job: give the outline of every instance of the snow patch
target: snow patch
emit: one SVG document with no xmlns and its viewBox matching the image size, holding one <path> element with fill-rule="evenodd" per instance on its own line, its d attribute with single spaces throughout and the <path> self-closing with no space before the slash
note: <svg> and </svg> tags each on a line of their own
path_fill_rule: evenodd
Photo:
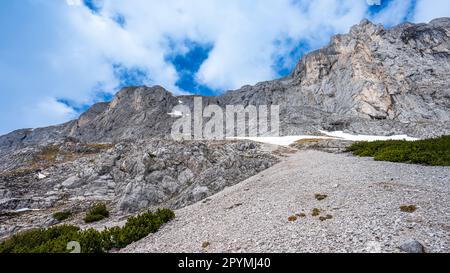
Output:
<svg viewBox="0 0 450 273">
<path fill-rule="evenodd" d="M 18 213 L 22 212 L 33 211 L 39 211 L 39 209 L 22 208 L 20 209 L 14 210 L 14 212 Z"/>
<path fill-rule="evenodd" d="M 410 137 L 409 136 L 405 135 L 383 136 L 365 135 L 354 135 L 347 133 L 342 132 L 344 131 L 336 131 L 332 132 L 324 131 L 320 131 L 321 133 L 334 138 L 347 140 L 352 141 L 370 141 L 368 142 L 377 141 L 397 140 L 416 141 L 420 139 L 416 138 Z"/>
<path fill-rule="evenodd" d="M 288 146 L 298 141 L 303 139 L 334 140 L 362 141 L 376 141 L 397 140 L 416 141 L 420 139 L 410 137 L 406 135 L 384 136 L 362 135 L 354 135 L 342 132 L 342 131 L 329 132 L 327 131 L 319 131 L 326 136 L 301 135 L 297 136 L 266 137 L 231 137 L 226 139 L 235 140 L 250 140 L 252 141 L 270 144 L 282 146 Z"/>
<path fill-rule="evenodd" d="M 304 135 L 300 136 L 293 136 L 271 137 L 234 137 L 228 138 L 226 139 L 243 140 L 249 140 L 257 142 L 265 143 L 270 144 L 282 146 L 288 146 L 294 143 L 299 140 L 306 139 L 335 139 L 335 138 L 323 136 L 311 136 Z"/>
<path fill-rule="evenodd" d="M 180 111 L 174 111 L 170 113 L 167 114 L 173 117 L 182 117 L 183 115 L 184 114 Z"/>
</svg>

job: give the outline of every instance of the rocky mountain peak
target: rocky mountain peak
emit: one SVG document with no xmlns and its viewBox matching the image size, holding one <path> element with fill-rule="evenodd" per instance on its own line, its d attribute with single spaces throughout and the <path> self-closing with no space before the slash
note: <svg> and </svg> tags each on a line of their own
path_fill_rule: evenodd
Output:
<svg viewBox="0 0 450 273">
<path fill-rule="evenodd" d="M 343 130 L 354 133 L 385 135 L 396 134 L 407 134 L 417 137 L 428 137 L 450 133 L 450 18 L 438 18 L 427 24 L 406 23 L 388 29 L 366 20 L 351 28 L 349 33 L 334 36 L 327 46 L 303 56 L 290 76 L 277 80 L 264 82 L 227 92 L 220 96 L 203 98 L 205 104 L 214 103 L 223 106 L 228 104 L 253 105 L 265 105 L 276 104 L 280 106 L 281 133 L 285 135 L 302 134 L 316 134 L 321 130 Z M 161 86 L 126 87 L 118 92 L 111 102 L 95 104 L 77 120 L 61 125 L 32 130 L 22 130 L 0 137 L 0 151 L 31 144 L 46 143 L 72 137 L 87 142 L 103 142 L 169 135 L 174 118 L 168 115 L 181 99 L 185 105 L 192 107 L 192 96 L 175 97 Z"/>
<path fill-rule="evenodd" d="M 371 36 L 376 35 L 381 33 L 385 30 L 382 24 L 375 24 L 369 20 L 367 19 L 363 19 L 359 24 L 352 27 L 351 27 L 350 31 L 350 35 L 353 35 L 355 39 L 356 38 L 362 38 L 365 36 Z"/>
<path fill-rule="evenodd" d="M 96 105 L 84 114 L 76 121 L 76 125 L 72 127 L 69 136 L 85 141 L 92 141 L 100 139 L 107 141 L 115 141 L 132 138 L 138 138 L 146 136 L 167 135 L 170 131 L 172 121 L 166 113 L 170 113 L 172 108 L 178 104 L 178 100 L 169 92 L 160 86 L 148 87 L 144 86 L 138 87 L 127 87 L 118 92 L 114 98 L 110 103 Z"/>
<path fill-rule="evenodd" d="M 134 108 L 140 109 L 145 108 L 146 104 L 151 103 L 155 101 L 161 101 L 169 97 L 174 96 L 169 92 L 161 86 L 157 85 L 150 87 L 144 86 L 130 87 L 126 87 L 120 90 L 115 96 L 113 100 L 110 104 L 110 108 L 114 108 L 121 103 L 131 104 Z"/>
</svg>

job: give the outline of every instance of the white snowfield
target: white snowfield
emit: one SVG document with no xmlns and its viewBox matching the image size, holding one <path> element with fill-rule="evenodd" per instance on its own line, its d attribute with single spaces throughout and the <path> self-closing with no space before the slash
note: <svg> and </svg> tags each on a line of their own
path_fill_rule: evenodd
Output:
<svg viewBox="0 0 450 273">
<path fill-rule="evenodd" d="M 326 132 L 328 131 L 320 131 L 321 133 L 331 137 L 333 137 L 337 139 L 342 139 L 352 141 L 377 141 L 398 140 L 415 141 L 419 140 L 418 138 L 408 137 L 410 136 L 404 135 L 383 136 L 361 135 L 354 135 L 342 132 L 343 131 Z"/>
<path fill-rule="evenodd" d="M 270 144 L 282 146 L 288 146 L 294 143 L 299 140 L 304 139 L 336 139 L 332 137 L 320 136 L 314 136 L 302 135 L 300 136 L 293 136 L 271 137 L 232 137 L 227 139 L 244 140 L 249 140 L 257 142 L 265 143 Z"/>
<path fill-rule="evenodd" d="M 346 133 L 339 131 L 330 132 L 326 131 L 319 131 L 326 136 L 301 135 L 297 136 L 268 137 L 233 137 L 227 139 L 248 140 L 264 143 L 277 145 L 282 146 L 288 146 L 300 140 L 305 139 L 312 139 L 337 140 L 360 141 L 376 141 L 397 140 L 416 141 L 420 139 L 410 137 L 406 135 L 383 136 L 361 135 L 354 135 Z"/>
</svg>

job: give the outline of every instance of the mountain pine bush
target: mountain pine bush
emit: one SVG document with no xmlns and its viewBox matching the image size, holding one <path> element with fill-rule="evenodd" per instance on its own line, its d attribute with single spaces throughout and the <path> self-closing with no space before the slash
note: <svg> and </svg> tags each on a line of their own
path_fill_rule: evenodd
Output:
<svg viewBox="0 0 450 273">
<path fill-rule="evenodd" d="M 53 218 L 60 222 L 65 220 L 69 218 L 72 214 L 72 212 L 68 211 L 60 211 L 62 212 L 57 212 L 53 214 Z"/>
<path fill-rule="evenodd" d="M 450 136 L 444 136 L 439 138 L 414 141 L 386 141 L 364 142 L 359 142 L 355 143 L 346 150 L 353 153 L 354 155 L 366 157 L 374 157 L 375 160 L 380 161 L 401 162 L 415 164 L 420 164 L 432 166 L 450 166 Z"/>
<path fill-rule="evenodd" d="M 47 229 L 35 229 L 22 232 L 15 235 L 0 243 L 0 253 L 68 253 L 67 244 L 73 240 L 80 243 L 82 253 L 101 253 L 106 252 L 112 249 L 120 249 L 147 236 L 148 234 L 156 232 L 163 224 L 168 222 L 176 216 L 173 211 L 169 209 L 159 209 L 155 212 L 148 212 L 135 216 L 129 218 L 123 227 L 114 227 L 99 231 L 95 229 L 80 230 L 79 227 L 68 225 L 55 226 Z"/>
<path fill-rule="evenodd" d="M 97 203 L 99 204 L 95 204 L 87 213 L 84 219 L 84 220 L 86 223 L 90 223 L 102 220 L 108 217 L 109 217 L 109 212 L 105 204 L 101 203 Z"/>
</svg>

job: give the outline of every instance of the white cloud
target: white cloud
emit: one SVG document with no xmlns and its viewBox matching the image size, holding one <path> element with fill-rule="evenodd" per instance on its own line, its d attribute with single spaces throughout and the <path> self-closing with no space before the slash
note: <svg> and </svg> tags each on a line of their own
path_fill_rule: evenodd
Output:
<svg viewBox="0 0 450 273">
<path fill-rule="evenodd" d="M 423 23 L 428 22 L 433 19 L 441 17 L 450 17 L 450 1 L 446 0 L 435 0 L 431 1 L 427 0 L 418 0 L 417 2 L 416 11 L 414 17 L 414 21 Z"/>
<path fill-rule="evenodd" d="M 239 87 L 245 84 L 253 84 L 259 81 L 271 79 L 278 76 L 272 67 L 275 56 L 280 48 L 274 45 L 276 39 L 288 38 L 297 41 L 301 39 L 307 40 L 314 46 L 321 45 L 329 39 L 330 33 L 343 32 L 363 18 L 367 7 L 365 1 L 357 0 L 347 1 L 323 0 L 294 2 L 290 0 L 264 1 L 233 0 L 227 1 L 196 0 L 190 1 L 169 0 L 165 1 L 153 1 L 136 0 L 132 1 L 104 1 L 102 15 L 105 19 L 119 13 L 126 18 L 125 32 L 133 39 L 128 46 L 134 46 L 135 50 L 126 52 L 141 51 L 144 55 L 137 58 L 147 61 L 146 66 L 154 65 L 149 70 L 154 76 L 161 75 L 161 69 L 167 69 L 169 74 L 155 81 L 171 89 L 175 89 L 176 74 L 167 67 L 163 57 L 167 50 L 166 37 L 181 41 L 187 39 L 214 44 L 214 48 L 198 72 L 197 79 L 204 84 L 214 89 L 225 90 Z M 144 58 L 145 54 L 149 54 L 153 57 Z M 96 28 L 82 28 L 92 30 Z"/>
<path fill-rule="evenodd" d="M 376 22 L 382 23 L 386 25 L 392 26 L 397 24 L 402 23 L 406 15 L 408 15 L 412 6 L 412 1 L 410 0 L 396 0 L 390 2 L 387 8 L 383 10 L 379 13 L 372 19 Z"/>
<path fill-rule="evenodd" d="M 36 125 L 31 127 L 37 127 L 46 125 L 46 123 L 57 124 L 67 121 L 76 117 L 76 112 L 71 108 L 59 102 L 53 98 L 44 98 L 33 105 L 32 105 L 25 110 L 31 114 L 28 117 L 28 123 Z"/>
<path fill-rule="evenodd" d="M 56 98 L 66 98 L 81 104 L 92 104 L 95 88 L 100 84 L 104 90 L 113 90 L 120 83 L 111 64 L 119 64 L 129 68 L 137 67 L 149 76 L 144 82 L 149 85 L 158 84 L 177 94 L 183 92 L 176 84 L 180 77 L 174 66 L 166 59 L 166 55 L 175 52 L 183 55 L 188 50 L 183 42 L 187 40 L 214 45 L 208 58 L 201 66 L 196 76 L 198 81 L 213 89 L 226 90 L 278 77 L 273 61 L 280 57 L 285 58 L 284 63 L 291 67 L 298 61 L 288 54 L 301 41 L 316 49 L 327 43 L 332 34 L 347 32 L 350 27 L 366 17 L 368 8 L 366 0 L 189 0 L 130 0 L 124 1 L 100 0 L 102 8 L 99 13 L 93 13 L 79 0 L 52 1 L 40 0 L 25 0 L 20 3 L 9 1 L 0 8 L 0 35 L 5 38 L 0 45 L 0 79 L 2 83 L 0 107 L 0 134 L 15 128 L 42 126 L 64 121 L 74 115 L 55 103 Z M 428 1 L 419 0 L 415 16 L 416 21 L 427 20 L 436 16 L 450 15 L 448 0 L 438 0 L 427 6 Z M 390 24 L 399 23 L 408 11 L 406 7 L 412 0 L 393 0 L 387 9 L 375 17 L 376 21 Z M 119 15 L 126 19 L 123 28 L 113 20 Z M 53 110 L 46 112 L 42 110 L 46 107 Z M 53 97 L 53 104 L 47 99 Z M 15 119 L 7 118 L 14 115 Z"/>
<path fill-rule="evenodd" d="M 82 5 L 82 1 L 80 0 L 66 0 L 67 5 L 72 6 L 78 6 Z"/>
</svg>

